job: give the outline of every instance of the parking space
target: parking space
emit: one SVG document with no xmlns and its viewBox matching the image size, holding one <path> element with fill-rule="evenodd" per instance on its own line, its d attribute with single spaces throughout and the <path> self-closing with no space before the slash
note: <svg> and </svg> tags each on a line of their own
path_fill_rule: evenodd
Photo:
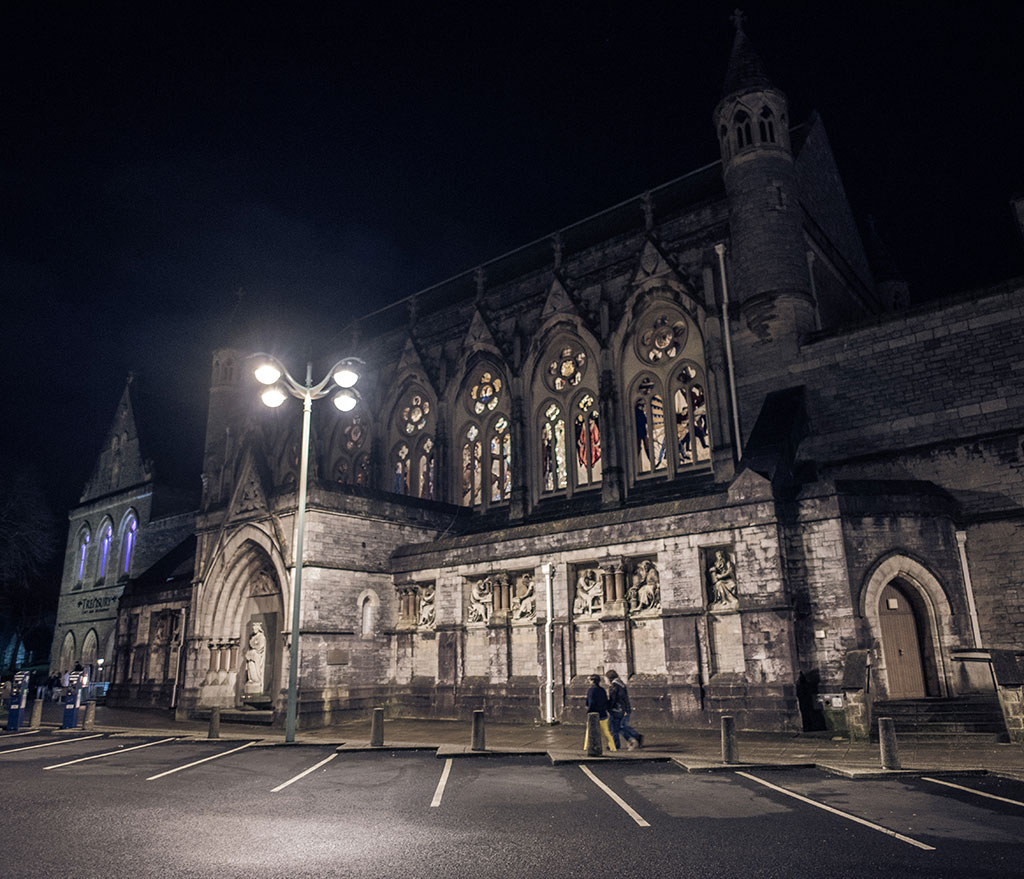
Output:
<svg viewBox="0 0 1024 879">
<path fill-rule="evenodd" d="M 223 876 L 278 864 L 283 874 L 301 876 L 336 871 L 342 858 L 352 874 L 379 872 L 382 863 L 394 864 L 393 875 L 451 875 L 455 859 L 472 856 L 479 872 L 541 871 L 550 876 L 576 875 L 606 861 L 609 838 L 624 847 L 625 875 L 680 876 L 790 875 L 801 869 L 841 876 L 916 874 L 948 876 L 961 869 L 976 877 L 1017 875 L 1017 853 L 1024 838 L 1024 783 L 991 777 L 844 779 L 807 769 L 689 774 L 669 763 L 552 764 L 544 757 L 517 756 L 437 760 L 432 751 L 337 752 L 329 745 L 264 746 L 252 740 L 185 741 L 172 737 L 43 736 L 0 743 L 0 763 L 15 806 L 16 848 L 39 835 L 40 817 L 83 832 L 97 820 L 118 830 L 107 841 L 122 854 L 144 852 L 163 872 Z M 104 853 L 75 854 L 81 876 L 106 875 Z M 61 847 L 44 846 L 43 861 L 59 873 Z M 42 748 L 18 751 L 29 742 Z"/>
</svg>

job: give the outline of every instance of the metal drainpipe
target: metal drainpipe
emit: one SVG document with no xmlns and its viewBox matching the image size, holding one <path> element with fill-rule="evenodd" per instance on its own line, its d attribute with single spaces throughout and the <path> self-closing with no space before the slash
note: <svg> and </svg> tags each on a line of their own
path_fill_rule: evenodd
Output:
<svg viewBox="0 0 1024 879">
<path fill-rule="evenodd" d="M 724 243 L 717 243 L 714 248 L 718 257 L 722 295 L 722 318 L 732 414 L 734 427 L 737 461 L 741 460 L 743 455 L 742 442 L 742 435 L 740 429 L 739 416 L 731 341 L 731 337 L 728 310 L 728 292 L 724 259 L 725 247 Z"/>
<path fill-rule="evenodd" d="M 975 649 L 982 649 L 982 641 L 972 582 L 970 575 L 966 552 L 967 532 L 962 530 L 957 530 L 956 535 L 959 552 L 959 556 L 966 594 L 974 641 Z"/>
<path fill-rule="evenodd" d="M 554 565 L 550 563 L 544 566 L 546 597 L 545 646 L 546 678 L 545 691 L 545 722 L 550 725 L 554 723 L 553 697 L 554 693 L 553 660 L 553 585 Z"/>
</svg>

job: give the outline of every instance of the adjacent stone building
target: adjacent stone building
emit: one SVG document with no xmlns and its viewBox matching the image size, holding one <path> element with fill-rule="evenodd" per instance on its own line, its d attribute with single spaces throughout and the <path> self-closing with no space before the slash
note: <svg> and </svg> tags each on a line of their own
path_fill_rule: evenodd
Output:
<svg viewBox="0 0 1024 879">
<path fill-rule="evenodd" d="M 358 407 L 343 415 L 325 402 L 314 404 L 299 633 L 291 631 L 301 419 L 294 399 L 274 411 L 260 405 L 247 349 L 223 348 L 214 356 L 195 543 L 162 563 L 174 583 L 163 589 L 154 573 L 121 598 L 114 694 L 132 704 L 156 699 L 187 712 L 217 706 L 283 716 L 290 651 L 298 638 L 300 726 L 385 703 L 395 715 L 462 718 L 478 707 L 508 719 L 581 721 L 586 675 L 614 668 L 629 680 L 632 701 L 645 720 L 707 726 L 728 712 L 744 727 L 781 729 L 862 723 L 873 701 L 995 695 L 987 649 L 1024 652 L 1023 550 L 1024 280 L 909 309 L 900 278 L 865 253 L 820 118 L 793 125 L 787 103 L 738 27 L 723 92 L 711 121 L 722 159 L 409 299 L 407 310 L 379 314 L 351 334 L 344 353 L 365 360 Z M 73 518 L 66 583 L 77 582 L 81 525 L 106 515 L 87 494 Z M 144 541 L 161 531 L 141 507 L 134 507 Z M 58 640 L 83 626 L 63 621 Z"/>
</svg>

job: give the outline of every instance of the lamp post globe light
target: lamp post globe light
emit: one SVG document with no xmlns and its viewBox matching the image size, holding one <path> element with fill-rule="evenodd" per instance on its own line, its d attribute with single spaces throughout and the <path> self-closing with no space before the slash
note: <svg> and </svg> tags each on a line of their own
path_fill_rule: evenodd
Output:
<svg viewBox="0 0 1024 879">
<path fill-rule="evenodd" d="M 303 401 L 301 450 L 295 542 L 295 557 L 292 598 L 291 638 L 285 740 L 288 744 L 294 742 L 296 729 L 300 631 L 301 582 L 303 565 L 304 520 L 306 508 L 311 409 L 313 401 L 332 395 L 332 401 L 339 410 L 347 412 L 354 408 L 359 398 L 355 388 L 363 362 L 359 358 L 349 357 L 338 361 L 321 381 L 315 384 L 312 380 L 312 363 L 307 361 L 305 382 L 298 382 L 277 358 L 267 354 L 257 354 L 252 358 L 255 363 L 254 376 L 265 387 L 261 394 L 262 402 L 270 408 L 277 408 L 283 404 L 289 395 Z"/>
</svg>

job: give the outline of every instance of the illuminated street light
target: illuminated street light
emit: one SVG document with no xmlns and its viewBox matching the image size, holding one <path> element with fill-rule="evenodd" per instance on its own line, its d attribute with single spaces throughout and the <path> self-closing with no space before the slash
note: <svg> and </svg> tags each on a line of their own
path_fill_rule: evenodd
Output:
<svg viewBox="0 0 1024 879">
<path fill-rule="evenodd" d="M 312 402 L 333 393 L 333 403 L 340 411 L 351 411 L 360 398 L 354 387 L 359 377 L 356 367 L 363 364 L 358 358 L 345 358 L 336 363 L 318 384 L 312 382 L 312 364 L 307 362 L 305 383 L 295 380 L 281 362 L 271 355 L 258 354 L 253 357 L 257 364 L 253 371 L 257 381 L 268 387 L 260 394 L 264 404 L 273 409 L 281 406 L 289 394 L 303 401 L 301 451 L 295 543 L 295 564 L 292 595 L 291 640 L 285 738 L 286 743 L 294 743 L 296 731 L 300 628 L 301 583 L 303 564 L 304 522 L 306 509 L 310 422 Z M 334 392 L 331 386 L 332 380 L 341 390 Z"/>
</svg>

